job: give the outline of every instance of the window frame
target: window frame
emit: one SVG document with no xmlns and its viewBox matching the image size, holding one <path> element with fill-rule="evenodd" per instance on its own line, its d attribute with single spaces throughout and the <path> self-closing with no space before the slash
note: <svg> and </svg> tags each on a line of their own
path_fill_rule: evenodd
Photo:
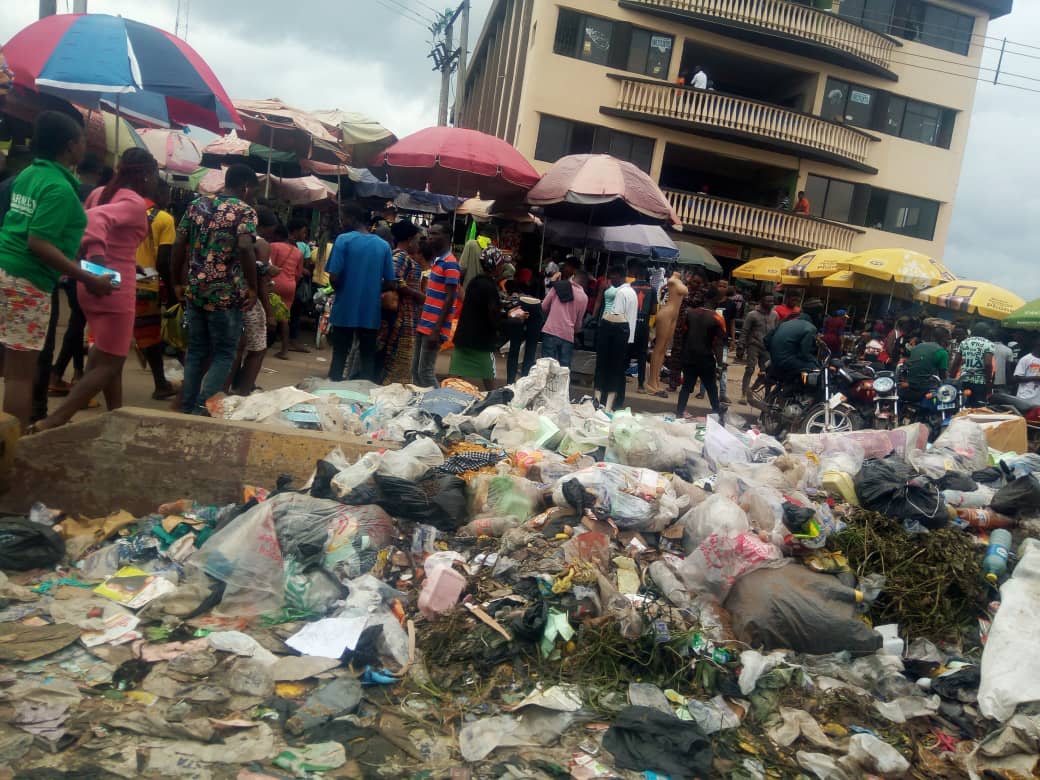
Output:
<svg viewBox="0 0 1040 780">
<path fill-rule="evenodd" d="M 934 240 L 941 202 L 922 197 L 813 173 L 808 173 L 805 185 L 806 193 L 815 193 L 811 200 L 811 217 L 895 234 L 930 241 Z M 853 188 L 848 202 L 848 219 L 829 213 L 832 187 L 836 184 Z M 862 215 L 858 220 L 853 220 L 853 213 L 857 208 L 857 202 L 862 203 Z M 821 188 L 819 182 L 823 182 L 823 198 L 816 197 L 815 192 Z"/>
<path fill-rule="evenodd" d="M 922 0 L 845 0 L 837 12 L 841 17 L 870 30 L 964 56 L 970 53 L 976 25 L 976 16 Z M 929 15 L 946 17 L 929 26 Z M 879 3 L 886 5 L 885 9 L 876 12 L 870 7 Z"/>
<path fill-rule="evenodd" d="M 557 54 L 604 67 L 613 68 L 651 78 L 667 79 L 675 50 L 675 36 L 669 33 L 642 27 L 626 22 L 611 19 L 560 6 L 557 21 L 553 50 Z M 586 57 L 583 53 L 590 20 L 609 26 L 609 42 L 606 49 L 605 59 Z M 668 39 L 669 45 L 660 68 L 661 75 L 656 75 L 651 68 L 651 52 L 654 48 L 652 44 L 655 38 Z M 638 33 L 646 36 L 646 48 L 637 57 L 633 45 Z M 573 28 L 573 41 L 560 33 L 565 21 Z M 642 61 L 642 67 L 638 69 L 631 68 L 634 57 Z"/>
<path fill-rule="evenodd" d="M 600 150 L 632 163 L 645 172 L 649 173 L 656 144 L 656 139 L 585 122 L 563 118 L 550 114 L 540 113 L 538 131 L 535 149 L 535 159 L 542 162 L 554 163 L 564 156 L 572 154 L 595 153 Z M 554 159 L 544 153 L 549 142 L 543 135 L 547 126 L 547 119 L 549 128 L 555 125 L 563 131 L 563 152 Z M 628 154 L 622 155 L 617 153 L 617 143 L 627 144 Z M 579 138 L 583 141 L 577 144 Z"/>
</svg>

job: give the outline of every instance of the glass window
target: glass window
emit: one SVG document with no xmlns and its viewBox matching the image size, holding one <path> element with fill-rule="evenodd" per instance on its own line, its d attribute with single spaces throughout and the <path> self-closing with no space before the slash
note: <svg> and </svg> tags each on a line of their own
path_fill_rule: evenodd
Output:
<svg viewBox="0 0 1040 780">
<path fill-rule="evenodd" d="M 829 181 L 826 177 L 822 177 L 810 174 L 807 178 L 805 189 L 806 196 L 810 203 L 810 215 L 818 217 L 822 217 L 823 212 L 826 201 Z"/>
<path fill-rule="evenodd" d="M 943 112 L 939 107 L 915 101 L 909 101 L 907 105 L 902 128 L 901 137 L 930 145 L 937 145 L 937 141 Z"/>
<path fill-rule="evenodd" d="M 584 19 L 583 32 L 578 55 L 580 59 L 606 66 L 610 55 L 610 49 L 613 32 L 613 22 L 595 17 L 586 16 Z"/>
<path fill-rule="evenodd" d="M 665 79 L 668 75 L 673 46 L 673 40 L 672 36 L 657 34 L 650 34 L 647 62 L 645 70 L 646 75 L 656 78 Z M 633 35 L 633 47 L 635 40 Z"/>
<path fill-rule="evenodd" d="M 569 154 L 606 153 L 630 162 L 649 173 L 652 160 L 654 145 L 653 139 L 621 132 L 590 124 L 567 120 L 543 114 L 540 120 L 538 137 L 536 142 L 535 159 L 552 163 Z"/>
<path fill-rule="evenodd" d="M 844 222 L 850 222 L 855 185 L 849 182 L 837 180 L 830 180 L 827 196 L 823 211 L 823 219 Z"/>
<path fill-rule="evenodd" d="M 581 15 L 568 9 L 560 9 L 554 44 L 554 53 L 572 57 L 577 56 L 578 40 L 581 23 Z"/>
<path fill-rule="evenodd" d="M 844 122 L 846 113 L 845 108 L 850 85 L 843 81 L 828 77 L 821 113 L 821 117 L 826 120 Z"/>
<path fill-rule="evenodd" d="M 922 43 L 966 56 L 970 48 L 974 24 L 974 17 L 937 6 L 925 4 L 920 36 L 918 40 Z"/>
<path fill-rule="evenodd" d="M 536 145 L 535 155 L 536 159 L 546 162 L 552 163 L 569 154 L 571 140 L 570 127 L 571 123 L 565 120 L 543 114 L 540 120 L 539 130 Z"/>
<path fill-rule="evenodd" d="M 919 0 L 841 0 L 839 15 L 876 32 L 889 34 L 964 55 L 969 52 L 975 21 L 974 17 Z"/>
<path fill-rule="evenodd" d="M 938 202 L 909 195 L 877 189 L 873 189 L 870 194 L 867 213 L 866 226 L 877 229 L 926 240 L 934 238 L 939 206 Z"/>
<path fill-rule="evenodd" d="M 889 94 L 885 118 L 885 123 L 882 129 L 886 133 L 897 136 L 901 134 L 902 127 L 907 104 L 907 99 Z"/>
<path fill-rule="evenodd" d="M 851 85 L 849 89 L 846 110 L 845 119 L 848 123 L 860 127 L 871 127 L 876 94 L 874 90 L 855 85 Z"/>
</svg>

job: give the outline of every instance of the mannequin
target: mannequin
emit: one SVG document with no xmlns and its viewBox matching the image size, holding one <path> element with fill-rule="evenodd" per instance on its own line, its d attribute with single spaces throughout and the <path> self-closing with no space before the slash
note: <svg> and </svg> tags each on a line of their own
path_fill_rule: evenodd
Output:
<svg viewBox="0 0 1040 780">
<path fill-rule="evenodd" d="M 688 293 L 688 289 L 677 271 L 667 281 L 667 298 L 659 309 L 656 319 L 654 348 L 651 357 L 646 380 L 646 391 L 650 394 L 667 398 L 667 393 L 659 384 L 661 370 L 667 352 L 672 342 L 681 305 Z"/>
</svg>

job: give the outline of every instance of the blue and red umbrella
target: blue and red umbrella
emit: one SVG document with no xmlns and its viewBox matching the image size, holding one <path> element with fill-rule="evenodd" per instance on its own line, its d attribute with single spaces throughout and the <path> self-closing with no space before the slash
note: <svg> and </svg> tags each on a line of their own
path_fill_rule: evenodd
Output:
<svg viewBox="0 0 1040 780">
<path fill-rule="evenodd" d="M 214 130 L 242 126 L 238 113 L 219 81 L 205 62 L 186 42 L 159 28 L 119 17 L 102 14 L 68 14 L 47 17 L 23 29 L 4 46 L 3 51 L 17 85 L 59 96 L 80 105 L 95 106 L 102 104 L 119 107 L 120 113 L 150 123 L 167 126 L 192 124 Z"/>
</svg>

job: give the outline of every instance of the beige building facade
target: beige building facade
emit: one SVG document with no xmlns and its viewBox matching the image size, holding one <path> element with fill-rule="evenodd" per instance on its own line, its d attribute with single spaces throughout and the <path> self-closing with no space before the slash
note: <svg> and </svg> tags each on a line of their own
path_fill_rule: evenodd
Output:
<svg viewBox="0 0 1040 780">
<path fill-rule="evenodd" d="M 470 62 L 458 124 L 508 139 L 543 172 L 566 153 L 607 152 L 641 166 L 661 185 L 684 223 L 684 234 L 724 258 L 742 259 L 769 254 L 791 256 L 820 247 L 859 251 L 900 245 L 941 259 L 945 247 L 983 54 L 1000 43 L 987 38 L 988 21 L 1011 11 L 1010 0 L 546 0 L 495 0 Z M 800 191 L 807 192 L 809 216 L 793 213 Z"/>
</svg>

